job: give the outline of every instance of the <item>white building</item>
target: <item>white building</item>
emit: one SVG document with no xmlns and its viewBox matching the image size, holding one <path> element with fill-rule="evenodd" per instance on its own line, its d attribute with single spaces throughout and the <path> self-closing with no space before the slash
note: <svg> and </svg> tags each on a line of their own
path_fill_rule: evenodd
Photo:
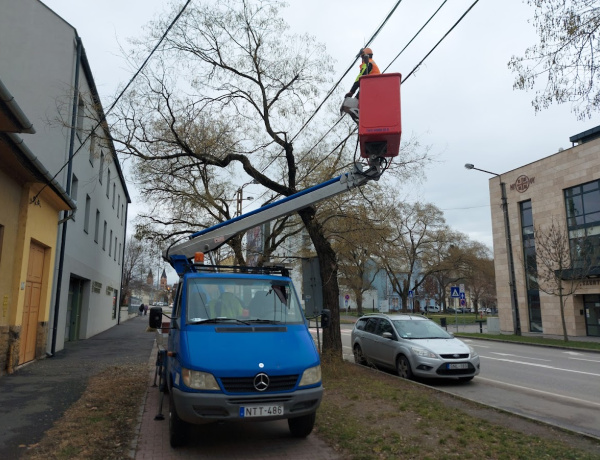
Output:
<svg viewBox="0 0 600 460">
<path fill-rule="evenodd" d="M 46 335 L 38 333 L 38 341 L 47 340 L 47 351 L 51 353 L 62 349 L 66 341 L 88 338 L 117 324 L 124 245 L 126 237 L 127 209 L 130 199 L 114 148 L 105 125 L 97 126 L 101 120 L 103 111 L 83 45 L 76 29 L 38 0 L 0 0 L 0 77 L 36 129 L 36 133 L 25 137 L 25 143 L 29 149 L 78 205 L 74 218 L 59 224 L 55 258 L 54 281 L 47 324 L 40 317 L 40 327 L 46 327 Z"/>
</svg>

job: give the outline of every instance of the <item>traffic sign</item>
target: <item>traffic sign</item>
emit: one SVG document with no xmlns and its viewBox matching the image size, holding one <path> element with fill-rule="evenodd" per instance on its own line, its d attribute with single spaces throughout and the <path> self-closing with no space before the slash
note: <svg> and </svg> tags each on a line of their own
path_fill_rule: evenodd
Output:
<svg viewBox="0 0 600 460">
<path fill-rule="evenodd" d="M 408 292 L 408 296 L 409 298 L 413 298 L 414 294 L 414 291 L 413 290 L 409 290 Z"/>
<path fill-rule="evenodd" d="M 460 284 L 459 287 L 459 289 L 460 293 L 464 293 L 465 292 L 465 288 L 464 284 Z"/>
<path fill-rule="evenodd" d="M 464 298 L 461 298 L 460 300 L 460 304 L 461 306 L 465 306 L 466 302 Z"/>
<path fill-rule="evenodd" d="M 460 296 L 459 287 L 457 286 L 451 286 L 451 298 L 459 298 Z"/>
<path fill-rule="evenodd" d="M 460 295 L 459 296 L 461 300 L 467 299 L 466 298 L 466 296 L 464 292 L 460 292 Z"/>
</svg>

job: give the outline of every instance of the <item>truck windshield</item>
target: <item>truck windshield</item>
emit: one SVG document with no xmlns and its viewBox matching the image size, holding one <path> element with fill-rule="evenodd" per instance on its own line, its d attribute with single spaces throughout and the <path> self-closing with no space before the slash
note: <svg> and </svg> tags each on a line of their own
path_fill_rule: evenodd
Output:
<svg viewBox="0 0 600 460">
<path fill-rule="evenodd" d="M 268 323 L 299 324 L 304 322 L 297 296 L 292 284 L 283 280 L 261 279 L 249 279 L 218 277 L 211 278 L 189 278 L 185 301 L 186 323 L 201 323 L 208 320 L 219 320 L 232 323 L 235 319 L 250 324 L 257 323 Z"/>
</svg>

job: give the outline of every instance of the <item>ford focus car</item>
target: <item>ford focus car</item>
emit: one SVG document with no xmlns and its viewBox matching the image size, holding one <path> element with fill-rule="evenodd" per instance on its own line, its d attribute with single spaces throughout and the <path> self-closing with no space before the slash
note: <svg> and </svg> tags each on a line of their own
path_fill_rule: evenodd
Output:
<svg viewBox="0 0 600 460">
<path fill-rule="evenodd" d="M 360 317 L 352 330 L 351 339 L 355 361 L 359 364 L 369 364 L 394 370 L 403 378 L 411 379 L 415 377 L 430 378 L 450 378 L 469 381 L 480 372 L 480 357 L 473 348 L 446 331 L 434 322 L 423 316 L 406 314 L 388 315 L 376 314 Z"/>
</svg>

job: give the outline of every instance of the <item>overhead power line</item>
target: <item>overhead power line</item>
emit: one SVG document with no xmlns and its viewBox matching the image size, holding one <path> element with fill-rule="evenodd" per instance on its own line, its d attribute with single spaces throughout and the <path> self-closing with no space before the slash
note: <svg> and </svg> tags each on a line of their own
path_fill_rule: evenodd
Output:
<svg viewBox="0 0 600 460">
<path fill-rule="evenodd" d="M 184 5 L 164 32 L 159 40 L 141 65 L 122 90 L 117 97 L 106 111 L 102 113 L 100 119 L 74 152 L 69 159 L 57 172 L 52 178 L 53 180 L 58 176 L 81 149 L 99 126 L 106 120 L 106 116 L 111 112 L 114 107 L 144 68 L 152 56 L 164 40 L 172 28 L 184 12 L 192 0 L 187 0 Z M 46 183 L 37 194 L 32 199 L 34 202 L 40 194 L 45 188 L 47 185 Z"/>
</svg>

